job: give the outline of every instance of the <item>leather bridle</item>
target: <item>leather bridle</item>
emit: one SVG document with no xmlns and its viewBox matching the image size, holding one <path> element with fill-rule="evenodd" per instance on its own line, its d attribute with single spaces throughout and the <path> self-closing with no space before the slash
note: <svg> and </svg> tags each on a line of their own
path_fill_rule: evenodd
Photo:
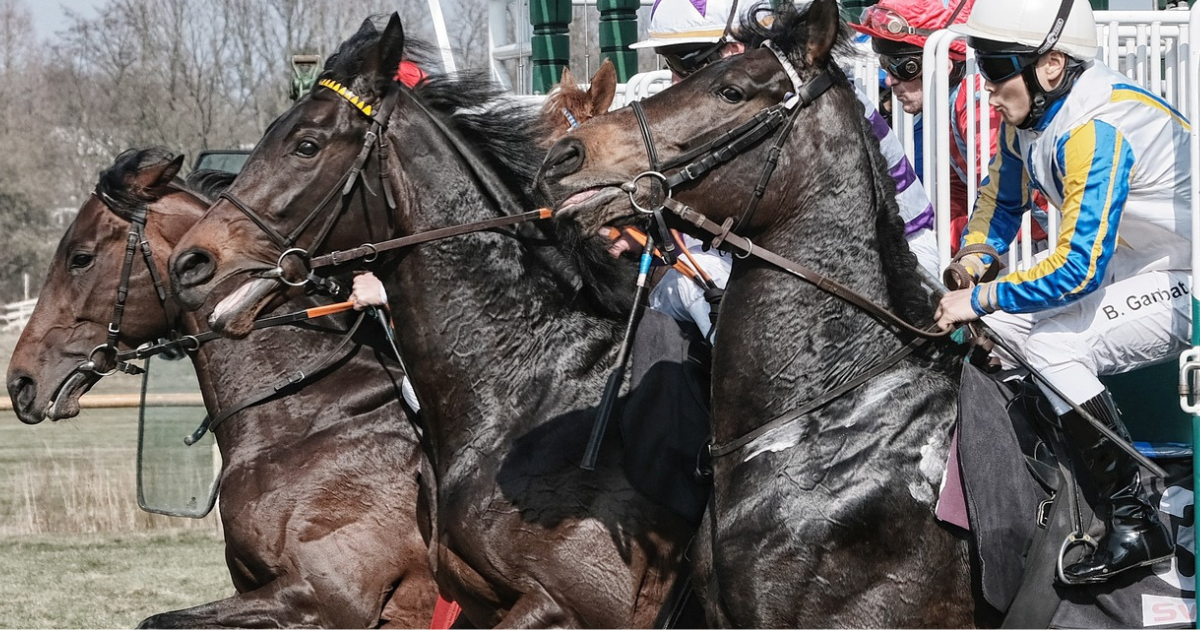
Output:
<svg viewBox="0 0 1200 630">
<path fill-rule="evenodd" d="M 394 83 L 388 82 L 379 107 L 368 111 L 352 93 L 330 87 L 334 91 L 356 105 L 371 121 L 356 159 L 335 185 L 292 232 L 285 236 L 267 222 L 259 212 L 228 191 L 220 193 L 217 198 L 227 200 L 255 224 L 281 251 L 275 268 L 264 273 L 260 277 L 273 277 L 290 286 L 302 286 L 311 282 L 320 282 L 312 273 L 302 280 L 291 280 L 286 277 L 283 267 L 284 260 L 290 256 L 306 259 L 324 244 L 336 222 L 349 205 L 350 197 L 363 174 L 366 163 L 372 153 L 376 154 L 379 165 L 379 177 L 390 216 L 397 206 L 386 162 L 388 158 L 387 124 L 398 102 L 400 90 Z M 335 212 L 328 212 L 314 238 L 303 248 L 296 246 L 299 239 L 335 201 L 341 201 Z M 321 84 L 329 87 L 327 80 Z"/>
<path fill-rule="evenodd" d="M 147 202 L 140 202 L 126 212 L 120 211 L 122 205 L 98 188 L 91 194 L 117 216 L 129 216 L 130 226 L 127 236 L 122 269 L 105 342 L 95 347 L 74 371 L 93 373 L 98 376 L 108 376 L 121 372 L 133 375 L 141 374 L 141 368 L 127 362 L 128 357 L 119 352 L 118 345 L 135 254 L 140 249 L 168 325 L 174 320 L 173 309 L 167 298 L 166 287 L 156 266 L 149 241 L 144 234 L 149 210 Z M 185 188 L 172 185 L 171 190 L 191 196 L 200 203 L 208 203 Z M 100 367 L 102 361 L 113 366 L 106 371 Z"/>
<path fill-rule="evenodd" d="M 783 270 L 866 312 L 898 335 L 910 339 L 900 349 L 851 379 L 831 388 L 804 404 L 726 443 L 709 445 L 709 455 L 714 458 L 735 452 L 766 433 L 823 407 L 894 366 L 929 340 L 946 338 L 950 333 L 918 329 L 870 299 L 811 269 L 752 243 L 734 232 L 748 224 L 765 192 L 776 167 L 779 156 L 799 114 L 832 86 L 833 80 L 828 68 L 805 84 L 788 58 L 768 41 L 763 45 L 775 55 L 792 82 L 794 89 L 782 103 L 768 107 L 750 119 L 714 140 L 666 162 L 659 161 L 646 115 L 639 102 L 632 104 L 652 170 L 637 175 L 623 187 L 636 211 L 654 215 L 656 223 L 665 229 L 664 211 L 670 211 L 681 219 L 713 235 L 711 246 L 740 249 L 739 258 L 755 257 Z M 775 134 L 775 138 L 750 200 L 737 222 L 731 217 L 719 225 L 671 196 L 673 187 L 696 181 L 756 145 L 771 134 Z M 648 205 L 639 204 L 637 183 L 644 178 L 661 186 L 661 190 L 652 189 Z"/>
</svg>

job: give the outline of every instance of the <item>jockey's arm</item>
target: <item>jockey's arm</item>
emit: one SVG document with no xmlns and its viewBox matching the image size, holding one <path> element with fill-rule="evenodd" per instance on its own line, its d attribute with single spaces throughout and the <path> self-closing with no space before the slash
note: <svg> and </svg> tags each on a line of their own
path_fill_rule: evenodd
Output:
<svg viewBox="0 0 1200 630">
<path fill-rule="evenodd" d="M 1104 279 L 1107 266 L 1117 246 L 1119 221 L 1128 196 L 1129 184 L 1135 165 L 1135 157 L 1130 145 L 1118 130 L 1106 122 L 1093 120 L 1065 135 L 1058 142 L 1055 161 L 1056 172 L 1061 173 L 1061 181 L 1055 182 L 1063 192 L 1062 220 L 1057 243 L 1052 253 L 1038 264 L 1027 271 L 1012 273 L 976 287 L 972 297 L 972 305 L 979 316 L 998 310 L 1017 313 L 1038 311 L 1070 303 L 1097 289 Z"/>
<path fill-rule="evenodd" d="M 1028 173 L 1015 145 L 1016 140 L 1014 128 L 1004 125 L 998 150 L 990 162 L 988 175 L 980 189 L 975 209 L 966 227 L 963 237 L 963 246 L 978 244 L 990 245 L 1000 254 L 1005 253 L 1020 229 L 1022 217 L 1028 206 L 1030 185 Z M 960 261 L 975 278 L 979 278 L 993 261 L 989 257 L 977 254 L 966 256 Z"/>
</svg>

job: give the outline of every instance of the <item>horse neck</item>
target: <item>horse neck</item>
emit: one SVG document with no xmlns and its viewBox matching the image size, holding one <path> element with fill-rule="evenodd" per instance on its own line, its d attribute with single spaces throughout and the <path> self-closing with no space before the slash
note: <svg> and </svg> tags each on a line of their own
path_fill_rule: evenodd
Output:
<svg viewBox="0 0 1200 630">
<path fill-rule="evenodd" d="M 749 259 L 735 261 L 722 309 L 714 360 L 713 406 L 718 440 L 733 438 L 811 400 L 870 368 L 874 363 L 900 349 L 903 341 L 860 309 L 768 264 Z M 775 188 L 761 204 L 766 226 L 753 235 L 753 242 L 843 284 L 890 310 L 885 263 L 878 244 L 877 221 L 883 211 L 876 185 L 879 159 L 861 139 L 860 121 L 842 116 L 829 124 L 830 112 L 814 112 L 823 122 L 819 131 L 796 128 L 791 139 L 792 155 L 811 155 L 815 146 L 837 146 L 843 149 L 810 159 L 790 159 L 794 171 L 775 174 Z M 870 382 L 847 395 L 847 400 L 870 394 Z M 835 98 L 819 106 L 840 110 L 848 106 Z M 844 147 L 864 147 L 851 152 Z"/>
<path fill-rule="evenodd" d="M 552 414 L 551 410 L 587 407 L 596 401 L 550 394 L 601 383 L 619 336 L 619 322 L 582 310 L 523 243 L 508 235 L 479 233 L 423 244 L 403 253 L 397 266 L 385 265 L 384 277 L 407 366 L 439 453 L 455 452 L 471 439 L 478 448 L 481 433 L 515 436 Z M 458 157 L 437 133 L 419 124 L 397 131 L 409 145 L 426 147 L 436 158 L 398 173 L 392 180 L 406 182 L 400 205 L 408 208 L 398 220 L 403 232 L 414 233 L 498 216 Z M 389 161 L 401 169 L 413 162 L 402 158 Z M 497 448 L 504 438 L 492 442 Z"/>
</svg>

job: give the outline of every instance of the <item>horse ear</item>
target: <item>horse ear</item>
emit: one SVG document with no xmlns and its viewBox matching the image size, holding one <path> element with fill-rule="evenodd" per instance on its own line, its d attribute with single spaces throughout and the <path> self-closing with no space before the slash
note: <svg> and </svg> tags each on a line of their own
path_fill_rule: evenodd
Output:
<svg viewBox="0 0 1200 630">
<path fill-rule="evenodd" d="M 836 0 L 814 0 L 807 11 L 808 38 L 806 60 L 809 65 L 814 66 L 823 64 L 829 59 L 831 51 L 836 42 L 841 26 L 841 19 Z"/>
<path fill-rule="evenodd" d="M 356 35 L 369 35 L 377 33 L 377 30 L 374 24 L 370 18 L 364 20 L 359 29 Z"/>
<path fill-rule="evenodd" d="M 169 184 L 176 176 L 182 167 L 185 156 L 181 154 L 171 159 L 158 162 L 139 168 L 132 178 L 132 185 L 146 191 L 153 191 Z"/>
<path fill-rule="evenodd" d="M 578 87 L 578 82 L 577 80 L 567 66 L 564 66 L 559 84 L 563 89 L 574 88 Z"/>
<path fill-rule="evenodd" d="M 610 108 L 615 97 L 617 78 L 615 68 L 610 58 L 606 58 L 601 66 L 593 77 L 588 92 L 593 104 L 592 112 L 594 116 L 606 113 Z"/>
<path fill-rule="evenodd" d="M 405 34 L 399 13 L 393 12 L 384 30 L 379 43 L 378 54 L 383 74 L 390 80 L 396 73 L 402 60 L 405 42 Z"/>
</svg>

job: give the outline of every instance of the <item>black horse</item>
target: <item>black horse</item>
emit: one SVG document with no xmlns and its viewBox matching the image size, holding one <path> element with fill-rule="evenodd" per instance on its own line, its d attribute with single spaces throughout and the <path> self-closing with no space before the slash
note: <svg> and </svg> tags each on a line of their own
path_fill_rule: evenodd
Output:
<svg viewBox="0 0 1200 630">
<path fill-rule="evenodd" d="M 215 339 L 193 354 L 208 410 L 215 415 L 287 381 L 289 370 L 328 356 L 333 360 L 304 387 L 283 387 L 279 395 L 246 409 L 214 427 L 223 462 L 220 503 L 227 562 L 237 594 L 218 601 L 152 616 L 142 623 L 148 627 L 423 627 L 429 624 L 437 592 L 416 520 L 418 451 L 416 438 L 399 401 L 398 370 L 360 339 L 341 347 L 349 321 L 343 316 L 332 321 L 261 330 L 242 342 Z M 160 278 L 165 276 L 168 251 L 208 208 L 208 200 L 172 181 L 183 161 L 158 148 L 124 153 L 102 176 L 62 239 L 35 310 L 18 343 L 9 367 L 8 388 L 19 418 L 29 424 L 77 415 L 79 397 L 100 377 L 76 368 L 104 338 L 116 304 L 131 221 L 144 209 L 144 235 Z M 175 326 L 184 334 L 199 334 L 207 327 L 180 309 L 172 298 L 160 303 L 148 267 L 135 255 L 118 340 L 123 349 L 167 336 Z M 319 305 L 313 297 L 289 305 L 297 309 Z"/>
<path fill-rule="evenodd" d="M 431 550 L 438 582 L 475 625 L 515 627 L 577 626 L 636 627 L 654 624 L 680 574 L 684 549 L 695 528 L 636 492 L 620 468 L 620 447 L 611 434 L 595 472 L 578 468 L 598 399 L 614 360 L 631 292 L 632 268 L 608 258 L 600 242 L 578 247 L 519 230 L 477 233 L 380 256 L 370 266 L 386 283 L 403 353 L 421 404 L 431 467 L 421 477 L 431 485 Z M 251 319 L 286 295 L 286 287 L 261 274 L 282 267 L 286 277 L 296 278 L 299 256 L 279 257 L 286 247 L 297 246 L 313 252 L 352 248 L 364 242 L 490 218 L 529 202 L 526 192 L 543 154 L 537 149 L 536 117 L 513 106 L 476 77 L 433 77 L 411 92 L 390 80 L 403 50 L 403 30 L 395 14 L 381 34 L 368 22 L 329 59 L 320 83 L 270 128 L 229 193 L 176 247 L 171 268 L 184 300 L 194 306 L 241 283 L 216 308 L 213 327 L 235 336 L 247 334 Z"/>
<path fill-rule="evenodd" d="M 996 623 L 995 612 L 983 602 L 977 606 L 966 537 L 932 518 L 957 409 L 956 394 L 961 353 L 945 344 L 928 343 L 845 393 L 834 393 L 914 339 L 845 300 L 751 256 L 735 262 L 721 310 L 713 359 L 713 443 L 724 446 L 775 419 L 819 400 L 816 407 L 715 458 L 713 495 L 700 535 L 697 563 L 710 620 L 721 625 L 755 627 L 953 627 Z M 738 220 L 738 235 L 840 282 L 920 328 L 932 325 L 931 292 L 919 282 L 914 257 L 907 248 L 886 165 L 865 123 L 862 107 L 831 57 L 844 38 L 835 0 L 816 0 L 805 12 L 784 4 L 766 27 L 752 21 L 741 28 L 750 52 L 712 64 L 678 85 L 643 102 L 644 126 L 629 108 L 598 117 L 552 147 L 539 178 L 542 192 L 559 205 L 559 215 L 589 230 L 638 220 L 623 185 L 649 169 L 645 133 L 663 163 L 693 151 L 797 93 L 803 103 L 783 112 L 777 130 L 702 178 L 676 186 L 673 197 L 717 222 Z M 773 144 L 786 136 L 778 168 L 756 210 L 745 211 Z M 779 57 L 797 69 L 801 85 L 831 84 L 824 93 L 794 84 Z M 650 177 L 638 180 L 640 205 L 648 205 Z"/>
</svg>

